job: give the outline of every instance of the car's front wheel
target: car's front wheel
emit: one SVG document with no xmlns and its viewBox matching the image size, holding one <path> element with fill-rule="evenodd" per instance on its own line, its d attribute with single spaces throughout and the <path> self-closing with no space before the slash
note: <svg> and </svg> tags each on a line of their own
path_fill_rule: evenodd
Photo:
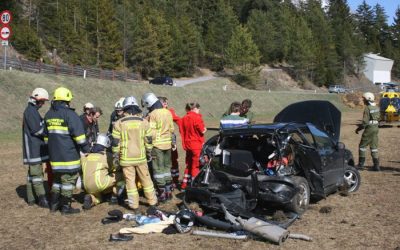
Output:
<svg viewBox="0 0 400 250">
<path fill-rule="evenodd" d="M 292 211 L 300 215 L 304 213 L 307 209 L 309 205 L 310 199 L 310 188 L 308 183 L 306 179 L 302 177 L 298 176 L 294 176 L 294 181 L 296 185 L 299 189 L 298 193 L 295 195 L 290 203 L 287 207 L 287 211 L 288 210 Z"/>
<path fill-rule="evenodd" d="M 355 167 L 348 165 L 345 167 L 344 176 L 344 180 L 346 185 L 348 189 L 346 190 L 349 192 L 355 192 L 359 189 L 361 182 L 361 177 L 359 172 Z"/>
</svg>

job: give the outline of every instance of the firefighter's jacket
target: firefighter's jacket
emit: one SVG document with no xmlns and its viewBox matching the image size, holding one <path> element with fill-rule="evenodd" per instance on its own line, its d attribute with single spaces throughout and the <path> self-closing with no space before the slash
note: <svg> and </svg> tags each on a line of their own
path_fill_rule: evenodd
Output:
<svg viewBox="0 0 400 250">
<path fill-rule="evenodd" d="M 99 193 L 111 187 L 114 182 L 115 185 L 115 176 L 112 172 L 112 155 L 105 152 L 100 152 L 98 153 L 91 153 L 86 157 L 82 157 L 82 163 L 83 181 L 86 192 L 90 194 L 94 194 Z"/>
<path fill-rule="evenodd" d="M 38 107 L 30 102 L 24 111 L 23 118 L 23 132 L 22 136 L 23 142 L 23 163 L 28 165 L 32 165 L 39 164 L 49 159 L 47 150 L 47 146 L 44 141 L 44 124 L 43 120 L 38 111 Z"/>
<path fill-rule="evenodd" d="M 89 149 L 86 139 L 83 125 L 79 117 L 74 110 L 70 108 L 64 103 L 55 102 L 45 116 L 45 132 L 48 137 L 48 143 L 50 162 L 53 172 L 68 173 L 75 173 L 79 171 L 81 167 L 80 154 L 80 148 L 83 153 L 87 153 Z"/>
<path fill-rule="evenodd" d="M 164 150 L 171 149 L 172 145 L 172 137 L 174 132 L 174 128 L 172 116 L 170 111 L 164 108 L 154 109 L 154 110 L 150 112 L 149 117 L 149 121 L 152 134 L 152 138 L 153 146 L 159 149 Z"/>
<path fill-rule="evenodd" d="M 364 110 L 363 116 L 362 125 L 365 129 L 378 127 L 379 123 L 380 113 L 379 107 L 378 107 L 375 105 L 367 105 Z"/>
<path fill-rule="evenodd" d="M 129 166 L 138 164 L 142 164 L 147 162 L 146 151 L 151 150 L 152 146 L 151 132 L 150 127 L 148 121 L 140 117 L 131 115 L 126 115 L 126 116 L 118 120 L 114 125 L 112 136 L 113 136 L 113 147 L 112 149 L 114 154 L 118 154 L 120 166 Z"/>
</svg>

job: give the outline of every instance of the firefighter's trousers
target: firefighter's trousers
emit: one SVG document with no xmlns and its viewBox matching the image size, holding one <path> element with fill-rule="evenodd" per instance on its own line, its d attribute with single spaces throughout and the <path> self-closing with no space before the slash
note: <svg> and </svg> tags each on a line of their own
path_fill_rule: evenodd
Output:
<svg viewBox="0 0 400 250">
<path fill-rule="evenodd" d="M 163 150 L 157 148 L 153 148 L 151 154 L 152 158 L 153 174 L 154 179 L 158 188 L 162 188 L 166 185 L 170 185 L 172 181 L 171 174 L 170 170 L 172 165 L 171 162 L 171 149 Z"/>
<path fill-rule="evenodd" d="M 378 134 L 379 130 L 378 125 L 370 125 L 365 128 L 365 129 L 362 135 L 361 140 L 359 146 L 359 157 L 361 158 L 365 158 L 368 145 L 369 147 L 370 145 L 371 154 L 372 158 L 377 159 L 378 159 Z"/>
<path fill-rule="evenodd" d="M 43 181 L 43 171 L 42 164 L 37 164 L 33 165 L 29 165 L 28 168 L 27 179 L 26 190 L 27 198 L 27 202 L 35 202 L 35 197 L 42 196 L 40 195 L 45 195 L 45 191 Z"/>
<path fill-rule="evenodd" d="M 138 190 L 136 184 L 136 178 L 141 183 L 145 197 L 147 200 L 149 205 L 157 205 L 157 200 L 155 192 L 154 185 L 151 179 L 147 164 L 145 161 L 144 163 L 127 166 L 122 166 L 124 177 L 125 177 L 126 187 L 128 199 L 128 206 L 133 209 L 137 209 L 139 206 L 139 195 Z"/>
<path fill-rule="evenodd" d="M 78 176 L 78 173 L 67 173 L 53 172 L 54 179 L 51 191 L 52 190 L 53 193 L 59 193 L 64 197 L 68 198 L 72 198 L 73 191 L 75 187 Z"/>
</svg>

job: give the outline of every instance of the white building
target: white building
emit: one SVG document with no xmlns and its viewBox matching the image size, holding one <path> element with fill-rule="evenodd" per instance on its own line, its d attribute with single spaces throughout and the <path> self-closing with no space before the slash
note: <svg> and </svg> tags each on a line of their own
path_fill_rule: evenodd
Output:
<svg viewBox="0 0 400 250">
<path fill-rule="evenodd" d="M 366 77 L 375 84 L 380 83 L 386 83 L 391 82 L 391 71 L 394 61 L 390 59 L 382 57 L 376 54 L 369 53 L 364 55 L 364 71 L 363 71 Z"/>
</svg>

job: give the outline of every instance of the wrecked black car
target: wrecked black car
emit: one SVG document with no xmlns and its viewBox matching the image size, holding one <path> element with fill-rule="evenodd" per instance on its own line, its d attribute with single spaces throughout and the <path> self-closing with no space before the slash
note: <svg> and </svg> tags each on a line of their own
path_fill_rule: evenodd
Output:
<svg viewBox="0 0 400 250">
<path fill-rule="evenodd" d="M 273 124 L 258 124 L 223 130 L 217 135 L 208 140 L 204 146 L 201 160 L 203 165 L 202 170 L 185 193 L 184 202 L 188 207 L 192 202 L 197 204 L 210 213 L 220 213 L 226 209 L 233 215 L 246 218 L 257 217 L 263 210 L 280 209 L 293 212 L 300 215 L 306 211 L 311 198 L 321 199 L 332 193 L 342 190 L 349 192 L 356 192 L 360 185 L 360 174 L 354 166 L 353 154 L 339 141 L 341 118 L 341 113 L 334 105 L 327 101 L 305 101 L 289 105 L 276 116 Z"/>
</svg>

